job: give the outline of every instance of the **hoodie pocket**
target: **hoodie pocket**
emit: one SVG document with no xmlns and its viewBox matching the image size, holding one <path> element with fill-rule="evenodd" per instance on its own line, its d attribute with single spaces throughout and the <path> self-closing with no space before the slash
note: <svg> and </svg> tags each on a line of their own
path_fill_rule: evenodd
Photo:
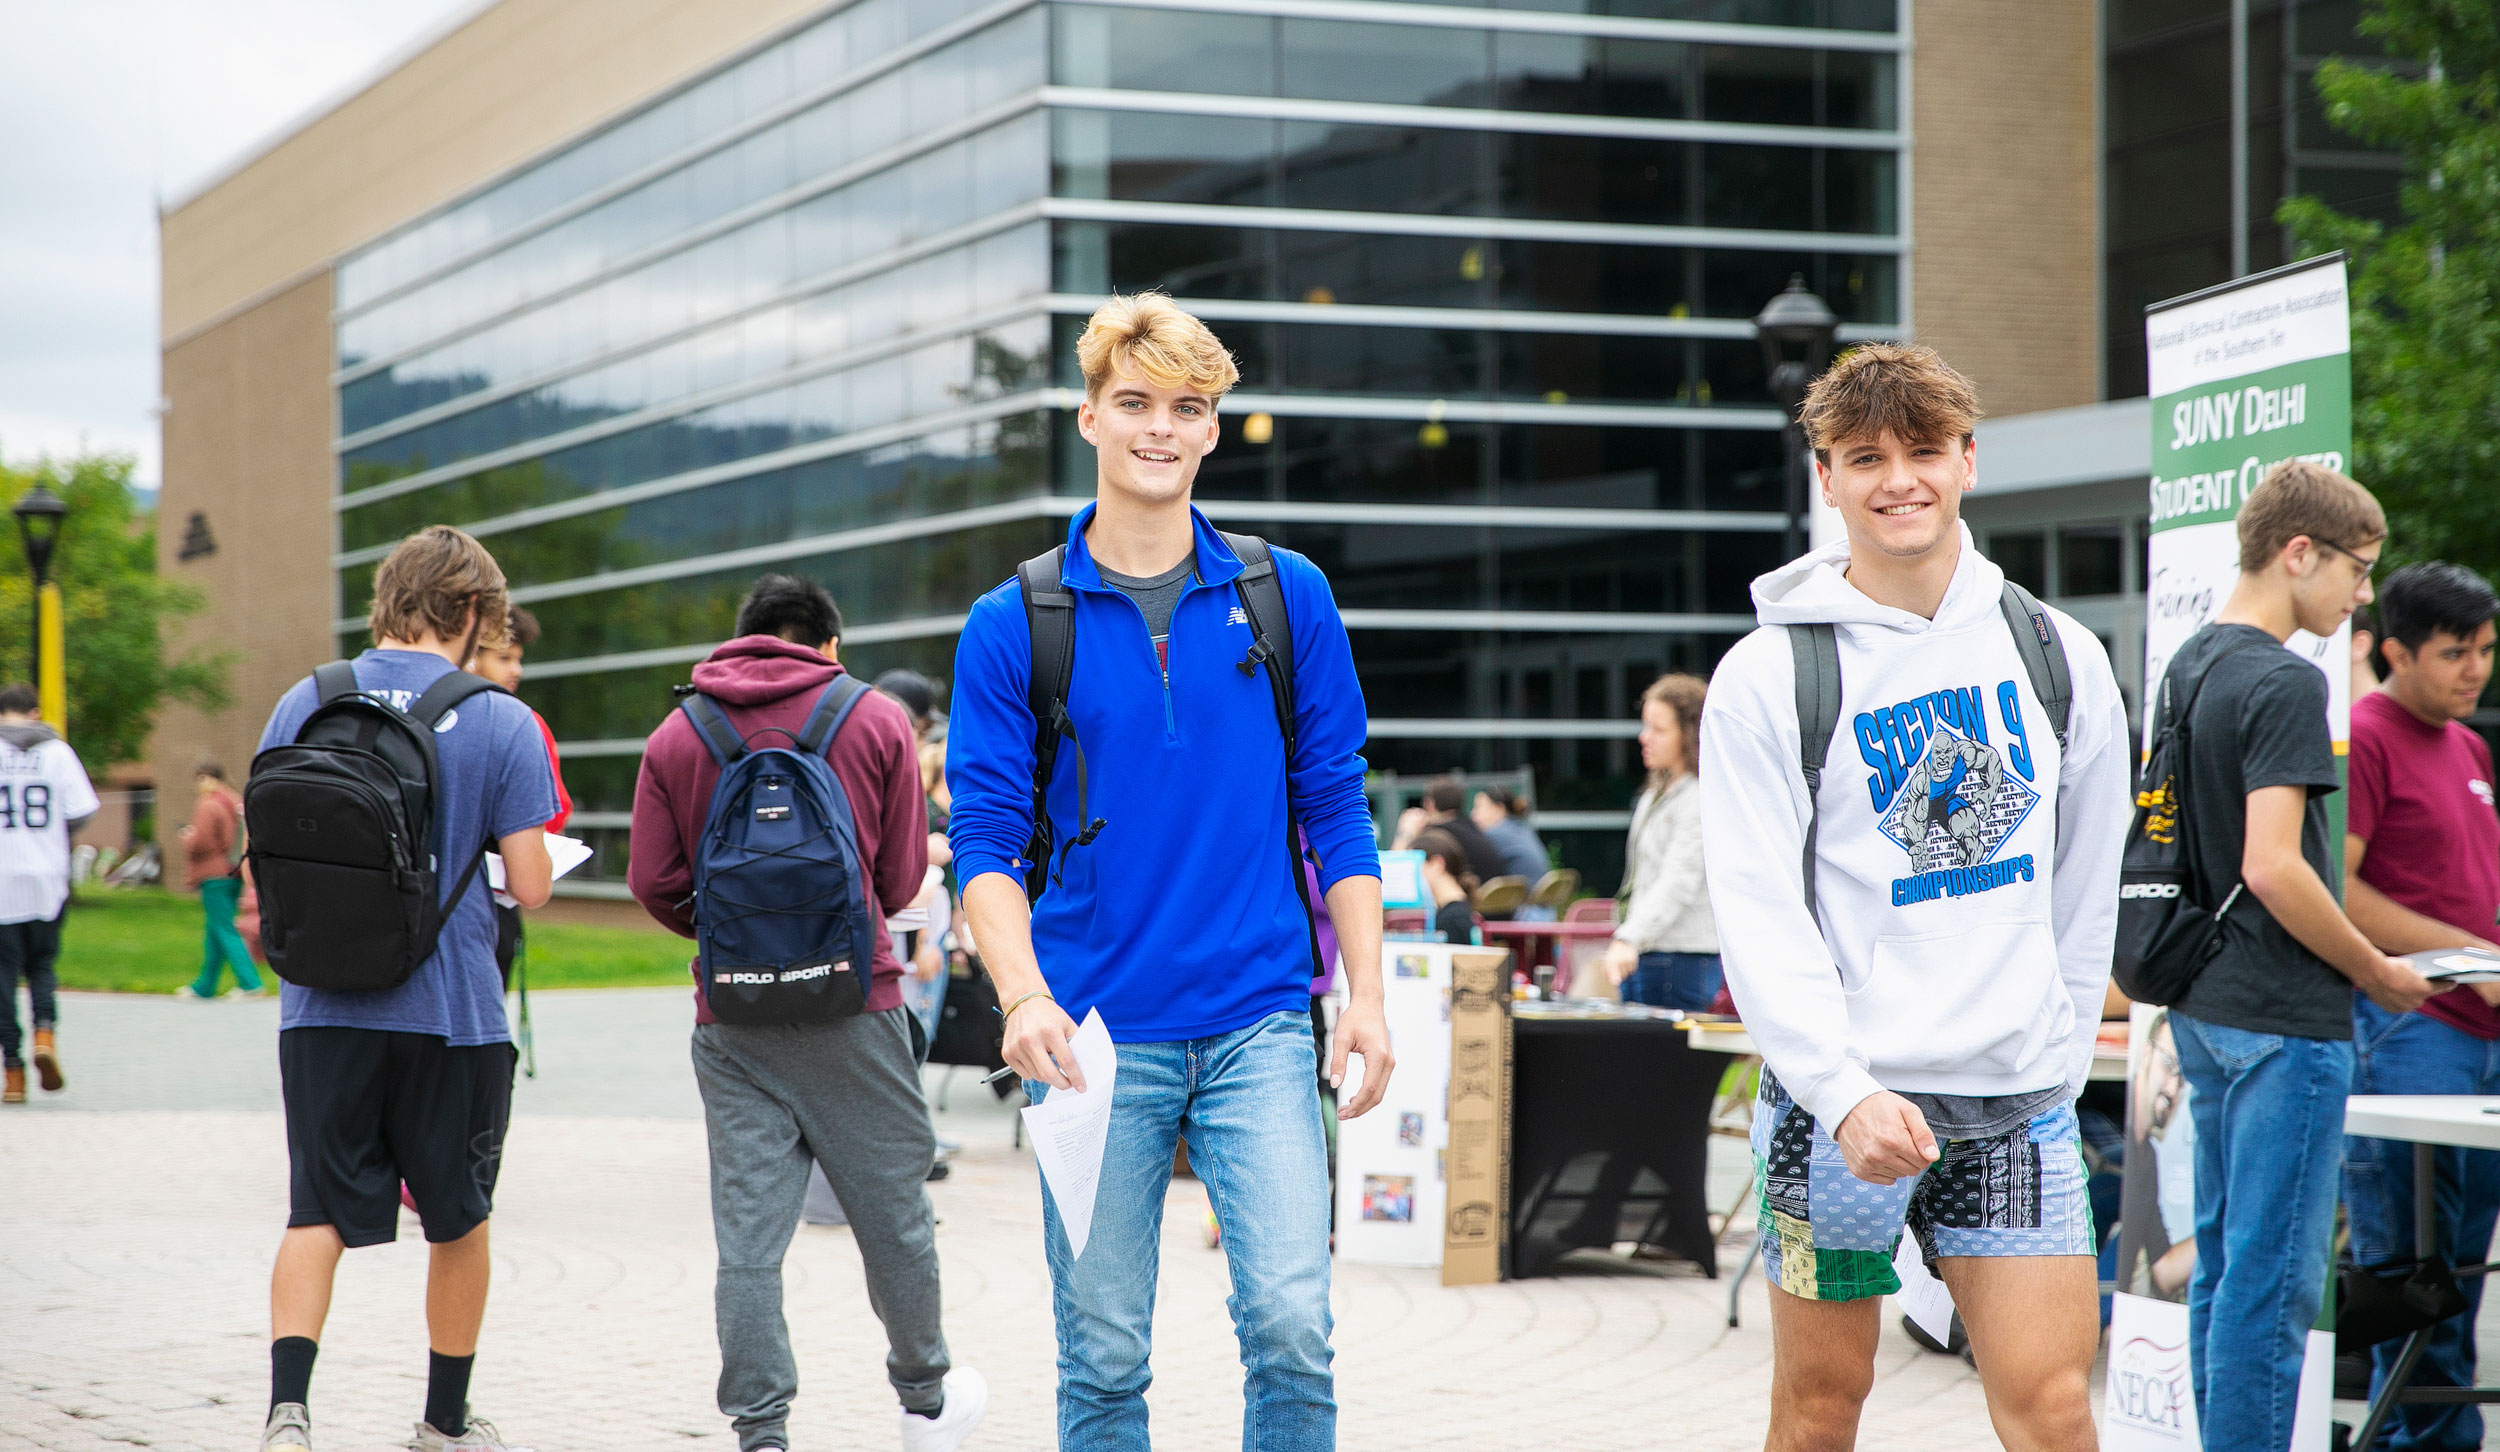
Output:
<svg viewBox="0 0 2500 1452">
<path fill-rule="evenodd" d="M 2033 1065 L 2047 1046 L 2073 1028 L 2074 1005 L 2059 973 L 2055 943 L 2046 925 L 2035 920 L 1983 922 L 1952 931 L 1877 937 L 1867 978 L 1848 993 L 1849 1021 L 1878 1069 L 1941 1074 L 2008 1074 Z"/>
</svg>

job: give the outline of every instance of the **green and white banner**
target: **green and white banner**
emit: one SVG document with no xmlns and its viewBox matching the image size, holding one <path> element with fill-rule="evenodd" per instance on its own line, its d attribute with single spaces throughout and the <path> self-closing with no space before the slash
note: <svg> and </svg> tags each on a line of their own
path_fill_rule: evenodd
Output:
<svg viewBox="0 0 2500 1452">
<path fill-rule="evenodd" d="M 2350 452 L 2349 312 L 2343 256 L 2333 254 L 2150 307 L 2147 312 L 2153 438 L 2143 714 L 2147 743 L 2156 724 L 2161 681 L 2176 650 L 2219 611 L 2238 578 L 2237 512 L 2271 467 L 2286 458 L 2305 457 L 2345 472 Z M 2137 1005 L 2131 1034 L 2127 1144 L 2102 1435 L 2106 1452 L 2194 1452 L 2200 1439 L 2190 1381 L 2186 1289 L 2195 1272 L 2194 1121 L 2166 1010 Z M 2290 1452 L 2326 1452 L 2334 1339 L 2324 1330 L 2310 1331 Z M 2351 676 L 2349 624 L 2329 640 L 2296 633 L 2286 647 L 2326 673 L 2329 724 L 2338 756 L 2347 750 Z M 2330 840 L 2341 847 L 2341 794 L 2330 799 Z"/>
<path fill-rule="evenodd" d="M 2339 252 L 2147 308 L 2152 427 L 2144 712 L 2148 742 L 2163 674 L 2176 649 L 2219 610 L 2237 576 L 2236 514 L 2273 464 L 2301 456 L 2347 472 L 2351 445 L 2350 329 L 2344 258 Z M 2339 755 L 2347 741 L 2349 712 L 2349 627 L 2330 643 L 2300 632 L 2286 646 L 2325 670 L 2331 689 L 2330 722 Z"/>
</svg>

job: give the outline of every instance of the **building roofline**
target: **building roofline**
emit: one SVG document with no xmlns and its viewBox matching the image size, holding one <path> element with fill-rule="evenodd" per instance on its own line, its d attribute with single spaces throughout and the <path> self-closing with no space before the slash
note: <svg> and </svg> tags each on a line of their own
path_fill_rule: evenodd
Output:
<svg viewBox="0 0 2500 1452">
<path fill-rule="evenodd" d="M 273 127 L 201 178 L 160 199 L 157 210 L 160 219 L 172 215 L 219 188 L 338 111 L 422 55 L 435 48 L 491 10 L 502 0 L 470 0 L 395 48 L 350 80 Z"/>
<path fill-rule="evenodd" d="M 1982 487 L 1992 496 L 2072 485 L 2146 479 L 2151 471 L 2151 406 L 2148 398 L 2139 397 L 1983 420 L 1978 428 Z"/>
</svg>

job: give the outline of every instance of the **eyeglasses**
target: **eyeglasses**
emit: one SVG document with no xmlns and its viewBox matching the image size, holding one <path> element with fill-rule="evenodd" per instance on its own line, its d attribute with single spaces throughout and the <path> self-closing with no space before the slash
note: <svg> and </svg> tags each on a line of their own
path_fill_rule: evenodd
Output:
<svg viewBox="0 0 2500 1452">
<path fill-rule="evenodd" d="M 2379 559 L 2372 557 L 2364 557 L 2351 550 L 2327 540 L 2312 536 L 2315 544 L 2344 556 L 2359 568 L 2361 578 L 2367 580 L 2371 578 L 2379 564 Z"/>
</svg>

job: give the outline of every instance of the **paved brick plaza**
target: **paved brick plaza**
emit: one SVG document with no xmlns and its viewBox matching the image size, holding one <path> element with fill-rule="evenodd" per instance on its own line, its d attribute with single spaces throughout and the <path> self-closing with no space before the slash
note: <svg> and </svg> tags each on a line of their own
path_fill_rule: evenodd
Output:
<svg viewBox="0 0 2500 1452">
<path fill-rule="evenodd" d="M 266 1401 L 266 1270 L 285 1212 L 285 1159 L 276 1102 L 273 1004 L 66 996 L 63 1047 L 74 1091 L 0 1117 L 0 1449 L 250 1448 Z M 681 1447 L 735 1452 L 712 1400 L 711 1247 L 701 1123 L 684 1051 L 685 996 L 661 991 L 545 994 L 535 998 L 541 1077 L 522 1082 L 495 1221 L 497 1279 L 474 1391 L 478 1411 L 545 1452 Z M 1744 1329 L 1725 1329 L 1723 1283 L 1631 1270 L 1446 1290 L 1433 1273 L 1340 1265 L 1335 1293 L 1342 1445 L 1351 1448 L 1753 1449 L 1761 1445 L 1770 1353 L 1761 1290 L 1751 1286 Z M 991 1378 L 994 1406 L 973 1448 L 1050 1448 L 1053 1365 L 1048 1283 L 1038 1252 L 1038 1193 L 1030 1155 L 1011 1149 L 1008 1117 L 962 1074 L 941 1131 L 965 1142 L 953 1179 L 935 1186 L 953 1354 Z M 358 1452 L 404 1444 L 423 1397 L 422 1244 L 408 1216 L 400 1244 L 348 1256 L 313 1386 L 321 1452 Z M 894 1447 L 894 1408 L 848 1231 L 803 1226 L 789 1258 L 789 1306 L 804 1382 L 792 1429 L 799 1450 Z M 1181 1183 L 1167 1215 L 1153 1408 L 1157 1445 L 1185 1450 L 1237 1447 L 1241 1396 L 1221 1255 L 1203 1248 L 1197 1186 Z M 1958 1360 L 1923 1354 L 1890 1329 L 1862 1448 L 1993 1448 L 1977 1383 Z"/>
</svg>

